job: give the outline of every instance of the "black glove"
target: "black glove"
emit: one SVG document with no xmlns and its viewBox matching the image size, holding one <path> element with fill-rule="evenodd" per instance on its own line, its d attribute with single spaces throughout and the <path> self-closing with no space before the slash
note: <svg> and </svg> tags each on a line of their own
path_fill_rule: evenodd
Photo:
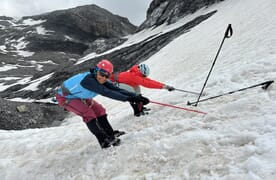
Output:
<svg viewBox="0 0 276 180">
<path fill-rule="evenodd" d="M 166 85 L 166 89 L 169 91 L 172 91 L 176 89 L 172 86 Z"/>
<path fill-rule="evenodd" d="M 147 104 L 151 101 L 149 99 L 141 95 L 136 95 L 138 96 L 132 96 L 127 98 L 127 102 L 128 101 L 132 103 L 137 102 L 137 103 L 142 102 L 144 106 L 145 105 Z"/>
<path fill-rule="evenodd" d="M 150 100 L 147 98 L 141 95 L 139 96 L 143 99 L 142 100 L 141 102 L 144 104 L 142 105 L 146 105 L 149 104 Z"/>
<path fill-rule="evenodd" d="M 139 95 L 135 95 L 137 96 L 131 96 L 127 98 L 127 102 L 128 101 L 132 103 L 137 102 L 143 102 L 142 97 Z"/>
</svg>

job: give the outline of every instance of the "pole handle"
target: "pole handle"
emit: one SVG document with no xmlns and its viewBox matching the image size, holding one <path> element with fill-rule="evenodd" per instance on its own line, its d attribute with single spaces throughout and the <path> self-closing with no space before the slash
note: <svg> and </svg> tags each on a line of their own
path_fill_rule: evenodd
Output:
<svg viewBox="0 0 276 180">
<path fill-rule="evenodd" d="M 229 24 L 225 32 L 225 36 L 224 37 L 226 38 L 230 38 L 232 36 L 233 32 L 233 30 L 231 24 Z"/>
<path fill-rule="evenodd" d="M 265 91 L 274 81 L 272 80 L 270 81 L 266 81 L 262 87 Z"/>
</svg>

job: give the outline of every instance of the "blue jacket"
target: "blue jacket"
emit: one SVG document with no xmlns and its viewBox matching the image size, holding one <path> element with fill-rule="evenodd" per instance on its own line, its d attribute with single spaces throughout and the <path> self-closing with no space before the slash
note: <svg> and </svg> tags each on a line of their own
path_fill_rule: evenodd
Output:
<svg viewBox="0 0 276 180">
<path fill-rule="evenodd" d="M 99 94 L 106 97 L 121 101 L 127 101 L 127 98 L 131 96 L 135 96 L 136 94 L 127 91 L 119 88 L 114 85 L 111 81 L 107 81 L 106 83 L 102 84 L 98 83 L 96 79 L 95 75 L 89 72 L 85 72 L 76 75 L 66 80 L 63 84 L 63 88 L 65 88 L 67 92 L 66 94 L 63 94 L 62 89 L 58 90 L 58 93 L 68 99 L 76 99 L 74 98 L 83 99 L 89 99 L 94 97 L 98 95 Z"/>
</svg>

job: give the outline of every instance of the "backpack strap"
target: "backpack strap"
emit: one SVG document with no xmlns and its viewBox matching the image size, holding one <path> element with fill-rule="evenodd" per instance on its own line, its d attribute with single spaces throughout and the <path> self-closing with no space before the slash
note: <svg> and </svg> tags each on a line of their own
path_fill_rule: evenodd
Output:
<svg viewBox="0 0 276 180">
<path fill-rule="evenodd" d="M 120 73 L 116 72 L 114 74 L 114 85 L 117 87 L 119 87 L 118 76 L 118 74 Z"/>
<path fill-rule="evenodd" d="M 71 94 L 69 90 L 70 89 L 67 89 L 64 85 L 64 83 L 62 83 L 62 85 L 60 87 L 63 95 L 66 96 Z"/>
<path fill-rule="evenodd" d="M 120 73 L 116 72 L 114 74 L 114 81 L 117 82 L 118 82 L 118 74 Z"/>
</svg>

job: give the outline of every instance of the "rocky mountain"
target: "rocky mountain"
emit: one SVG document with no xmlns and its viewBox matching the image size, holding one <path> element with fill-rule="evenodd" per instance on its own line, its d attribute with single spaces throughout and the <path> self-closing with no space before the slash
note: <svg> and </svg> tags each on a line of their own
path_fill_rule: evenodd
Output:
<svg viewBox="0 0 276 180">
<path fill-rule="evenodd" d="M 175 22 L 182 17 L 183 17 L 188 14 L 191 14 L 195 12 L 199 9 L 205 7 L 207 7 L 217 2 L 224 1 L 222 0 L 176 0 L 172 1 L 168 0 L 153 0 L 149 7 L 147 11 L 147 18 L 139 28 L 139 30 L 146 28 L 147 28 L 160 25 L 164 23 L 170 24 Z"/>
<path fill-rule="evenodd" d="M 0 57 L 1 61 L 0 68 L 0 84 L 1 97 L 6 98 L 29 98 L 33 92 L 22 88 L 27 87 L 29 80 L 33 82 L 47 74 L 55 72 L 63 67 L 70 67 L 81 57 L 87 52 L 92 51 L 104 51 L 115 46 L 119 43 L 125 42 L 123 37 L 134 32 L 137 27 L 131 24 L 126 18 L 115 15 L 106 10 L 95 5 L 87 5 L 65 10 L 56 11 L 34 16 L 30 16 L 19 19 L 15 19 L 11 17 L 0 16 Z M 0 129 L 9 129 L 13 127 L 16 129 L 34 127 L 41 127 L 49 123 L 49 116 L 38 115 L 38 113 L 43 113 L 48 104 L 42 106 L 37 104 L 8 102 L 2 98 L 0 103 L 6 105 L 2 105 L 0 111 Z M 48 113 L 52 114 L 57 123 L 66 113 L 51 106 Z M 28 108 L 23 114 L 16 110 L 20 103 Z M 46 85 L 43 89 L 44 93 L 43 98 L 47 98 L 47 89 L 51 89 L 51 85 Z M 109 45 L 102 46 L 102 42 L 106 43 L 110 41 Z M 13 94 L 16 95 L 12 97 L 6 94 Z M 25 91 L 24 95 L 18 95 Z M 64 115 L 58 115 L 57 112 Z"/>
<path fill-rule="evenodd" d="M 70 66 L 79 58 L 85 54 L 85 52 L 98 51 L 98 49 L 104 51 L 115 46 L 124 41 L 121 37 L 133 33 L 137 28 L 129 22 L 128 19 L 115 15 L 95 5 L 88 5 L 65 10 L 56 11 L 35 16 L 24 17 L 18 20 L 8 17 L 0 17 L 0 56 L 2 64 L 8 64 L 11 66 L 19 65 L 10 70 L 1 73 L 2 76 L 32 76 L 37 73 L 39 77 L 41 71 L 45 74 L 52 72 L 61 67 L 58 66 Z M 110 45 L 106 46 L 102 46 L 103 43 L 99 43 L 99 39 L 100 41 Z M 43 69 L 39 69 L 43 65 L 47 65 Z M 110 41 L 113 43 L 108 43 Z"/>
<path fill-rule="evenodd" d="M 157 52 L 175 38 L 184 33 L 188 32 L 194 27 L 209 18 L 217 12 L 215 10 L 206 14 L 200 14 L 186 24 L 177 28 L 161 34 L 156 34 L 139 42 L 107 52 L 128 40 L 124 36 L 154 26 L 156 27 L 163 23 L 173 23 L 186 14 L 192 13 L 201 8 L 217 1 L 199 0 L 194 3 L 188 0 L 180 1 L 174 1 L 154 0 L 149 7 L 146 20 L 139 28 L 129 23 L 127 19 L 112 14 L 105 10 L 94 5 L 83 6 L 66 10 L 56 11 L 44 14 L 34 16 L 24 17 L 20 20 L 16 20 L 8 17 L 0 17 L 0 56 L 1 60 L 0 69 L 1 73 L 0 80 L 0 96 L 3 98 L 0 103 L 4 103 L 9 99 L 17 98 L 37 100 L 44 99 L 48 99 L 54 96 L 54 89 L 61 84 L 64 80 L 73 75 L 80 72 L 87 71 L 90 67 L 95 65 L 100 59 L 105 58 L 109 59 L 115 65 L 115 71 L 120 71 L 125 70 L 135 63 L 142 62 Z M 23 117 L 22 112 L 15 110 L 21 103 L 8 102 L 9 106 L 1 106 L 1 110 L 0 129 L 20 129 L 38 127 L 42 126 L 40 122 L 46 122 L 49 126 L 53 125 L 48 120 L 50 116 L 33 116 L 32 110 L 31 106 L 42 107 L 40 103 L 29 103 Z M 46 112 L 51 115 L 53 120 L 61 119 L 67 112 L 53 109 L 53 105 L 44 104 L 43 108 L 47 108 L 52 109 Z M 79 64 L 79 61 L 91 53 L 96 55 Z M 9 117 L 6 112 L 13 109 L 14 115 Z M 26 122 L 30 122 L 23 126 L 21 123 L 13 123 L 19 120 Z M 6 122 L 11 120 L 10 126 L 4 126 L 2 122 Z M 161 13 L 160 8 L 166 4 L 166 8 Z M 43 112 L 37 109 L 36 112 Z M 21 104 L 26 106 L 26 102 Z M 27 119 L 33 119 L 31 122 Z"/>
<path fill-rule="evenodd" d="M 87 6 L 82 6 L 66 10 L 62 10 L 35 16 L 29 17 L 25 17 L 21 20 L 23 21 L 29 18 L 38 21 L 42 20 L 41 26 L 42 26 L 49 31 L 48 37 L 34 36 L 29 37 L 30 44 L 28 44 L 27 48 L 32 51 L 58 50 L 60 51 L 81 54 L 89 48 L 89 44 L 94 41 L 101 38 L 102 39 L 118 38 L 132 33 L 136 30 L 136 26 L 132 25 L 127 18 L 125 18 L 112 14 L 106 10 L 99 7 L 95 5 L 89 5 Z"/>
</svg>

